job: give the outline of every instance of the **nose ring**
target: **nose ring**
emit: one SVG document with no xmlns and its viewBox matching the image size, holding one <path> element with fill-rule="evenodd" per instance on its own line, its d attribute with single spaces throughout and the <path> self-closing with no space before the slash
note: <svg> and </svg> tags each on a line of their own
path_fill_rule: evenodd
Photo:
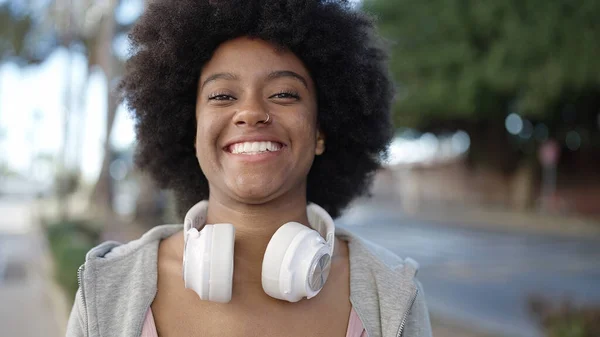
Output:
<svg viewBox="0 0 600 337">
<path fill-rule="evenodd" d="M 270 119 L 270 115 L 267 113 L 266 112 L 267 118 L 263 123 L 265 124 L 269 123 Z"/>
</svg>

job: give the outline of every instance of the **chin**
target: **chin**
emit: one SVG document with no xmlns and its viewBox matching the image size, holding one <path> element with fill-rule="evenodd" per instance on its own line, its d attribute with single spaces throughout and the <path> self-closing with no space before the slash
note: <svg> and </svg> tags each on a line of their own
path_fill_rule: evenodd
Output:
<svg viewBox="0 0 600 337">
<path fill-rule="evenodd" d="M 276 190 L 269 188 L 263 184 L 251 184 L 253 185 L 237 186 L 230 190 L 238 201 L 248 204 L 260 204 L 265 203 L 277 197 Z"/>
<path fill-rule="evenodd" d="M 260 205 L 265 204 L 277 198 L 271 195 L 262 195 L 240 194 L 235 194 L 235 199 L 240 203 L 248 205 Z"/>
</svg>

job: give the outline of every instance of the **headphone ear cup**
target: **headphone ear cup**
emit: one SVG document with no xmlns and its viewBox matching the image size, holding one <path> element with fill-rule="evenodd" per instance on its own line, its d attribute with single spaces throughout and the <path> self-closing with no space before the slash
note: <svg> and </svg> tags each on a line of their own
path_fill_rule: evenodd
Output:
<svg viewBox="0 0 600 337">
<path fill-rule="evenodd" d="M 232 224 L 217 224 L 215 225 L 207 225 L 199 232 L 194 228 L 190 229 L 186 234 L 186 238 L 184 250 L 184 263 L 183 268 L 185 287 L 194 290 L 202 300 L 206 300 L 224 303 L 231 301 L 232 289 L 233 267 L 233 258 L 235 230 Z"/>
<path fill-rule="evenodd" d="M 263 290 L 270 296 L 278 299 L 287 300 L 293 302 L 300 300 L 303 296 L 297 297 L 292 286 L 282 288 L 282 267 L 289 250 L 294 248 L 290 247 L 294 241 L 301 237 L 305 237 L 315 231 L 297 222 L 291 222 L 283 225 L 275 232 L 268 245 L 263 259 L 262 272 L 262 282 Z M 296 276 L 300 276 L 297 272 Z"/>
<path fill-rule="evenodd" d="M 232 296 L 232 287 L 234 264 L 234 252 L 235 230 L 232 224 L 215 224 L 213 230 L 212 241 L 212 245 L 210 253 L 210 258 L 209 295 L 209 300 L 215 302 L 226 303 L 230 301 Z"/>
</svg>

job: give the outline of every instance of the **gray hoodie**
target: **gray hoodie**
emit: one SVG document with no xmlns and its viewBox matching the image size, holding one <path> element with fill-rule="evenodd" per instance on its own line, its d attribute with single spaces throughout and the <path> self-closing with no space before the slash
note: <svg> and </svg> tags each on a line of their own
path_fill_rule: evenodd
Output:
<svg viewBox="0 0 600 337">
<path fill-rule="evenodd" d="M 113 242 L 106 242 L 93 249 L 87 254 L 85 264 L 81 266 L 78 273 L 79 287 L 67 327 L 67 337 L 83 336 L 92 337 L 103 337 L 116 336 L 123 337 L 140 336 L 145 316 L 156 294 L 157 288 L 157 253 L 160 240 L 168 237 L 183 229 L 183 225 L 164 225 L 152 229 L 137 240 L 124 244 Z M 350 300 L 370 337 L 431 337 L 431 329 L 429 317 L 420 283 L 416 279 L 417 263 L 409 259 L 400 259 L 392 253 L 372 243 L 366 241 L 338 227 L 335 232 L 339 238 L 348 242 L 350 262 Z"/>
</svg>

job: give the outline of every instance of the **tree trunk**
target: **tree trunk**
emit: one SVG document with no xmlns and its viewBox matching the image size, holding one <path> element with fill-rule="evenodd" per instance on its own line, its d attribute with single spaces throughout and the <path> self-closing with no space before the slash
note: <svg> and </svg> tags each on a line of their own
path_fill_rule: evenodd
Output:
<svg viewBox="0 0 600 337">
<path fill-rule="evenodd" d="M 108 108 L 106 118 L 106 126 L 104 144 L 104 152 L 103 161 L 100 174 L 98 180 L 92 193 L 91 200 L 92 206 L 97 210 L 100 217 L 105 220 L 111 219 L 114 214 L 112 205 L 113 201 L 113 188 L 109 170 L 112 159 L 111 135 L 117 108 L 117 103 L 116 98 L 113 93 L 113 81 L 115 77 L 114 66 L 114 57 L 112 53 L 112 43 L 115 31 L 114 9 L 116 5 L 116 0 L 109 0 L 108 8 L 104 14 L 100 25 L 99 34 L 92 52 L 94 55 L 90 55 L 90 59 L 95 60 L 103 71 L 106 77 L 108 91 Z M 112 222 L 108 221 L 107 225 Z"/>
</svg>

